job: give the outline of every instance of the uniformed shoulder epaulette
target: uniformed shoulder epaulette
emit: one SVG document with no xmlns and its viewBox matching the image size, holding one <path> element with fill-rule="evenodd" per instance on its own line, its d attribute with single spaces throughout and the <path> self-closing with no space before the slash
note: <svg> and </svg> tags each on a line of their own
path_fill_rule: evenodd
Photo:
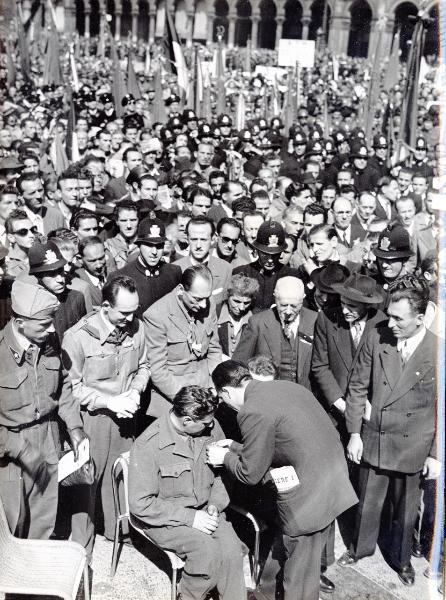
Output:
<svg viewBox="0 0 446 600">
<path fill-rule="evenodd" d="M 151 439 L 156 436 L 159 432 L 159 425 L 158 421 L 156 421 L 150 425 L 139 437 L 138 439 L 142 440 L 147 441 Z"/>
</svg>

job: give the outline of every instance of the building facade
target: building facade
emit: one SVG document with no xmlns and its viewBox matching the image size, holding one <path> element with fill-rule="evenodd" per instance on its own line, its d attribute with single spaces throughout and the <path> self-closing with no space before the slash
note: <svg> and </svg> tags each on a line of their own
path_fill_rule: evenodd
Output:
<svg viewBox="0 0 446 600">
<path fill-rule="evenodd" d="M 338 54 L 347 54 L 351 56 L 370 57 L 375 47 L 379 26 L 385 27 L 382 39 L 386 51 L 390 49 L 394 32 L 400 28 L 400 42 L 403 60 L 407 54 L 416 16 L 423 0 L 404 1 L 398 0 L 166 0 L 88 0 L 59 0 L 56 9 L 62 17 L 64 31 L 78 31 L 81 36 L 88 37 L 98 35 L 101 14 L 108 14 L 111 18 L 110 26 L 116 40 L 130 36 L 135 41 L 139 40 L 150 44 L 165 37 L 165 18 L 166 4 L 175 15 L 175 24 L 179 35 L 187 45 L 196 42 L 211 43 L 217 40 L 217 29 L 222 26 L 224 30 L 224 39 L 229 47 L 245 47 L 250 39 L 253 48 L 277 48 L 280 38 L 299 39 L 316 39 L 325 35 L 329 49 Z M 439 6 L 435 0 L 427 3 L 427 10 L 432 20 L 426 35 L 425 54 L 438 54 L 438 32 Z M 22 0 L 23 11 L 25 15 L 31 4 L 31 0 Z"/>
</svg>

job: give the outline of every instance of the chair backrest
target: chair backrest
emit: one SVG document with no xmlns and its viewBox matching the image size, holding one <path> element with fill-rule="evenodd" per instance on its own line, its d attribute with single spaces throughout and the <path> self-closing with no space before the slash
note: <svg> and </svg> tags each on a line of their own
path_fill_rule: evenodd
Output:
<svg viewBox="0 0 446 600">
<path fill-rule="evenodd" d="M 129 510 L 128 491 L 128 469 L 130 452 L 125 452 L 120 455 L 115 461 L 113 468 L 112 476 L 113 484 L 113 490 L 115 497 L 116 506 L 120 507 L 119 508 L 119 516 L 130 516 Z M 122 507 L 120 505 L 120 499 L 116 483 L 117 471 L 120 467 L 122 475 L 124 494 L 124 504 L 125 502 L 124 510 L 125 512 L 122 511 Z"/>
</svg>

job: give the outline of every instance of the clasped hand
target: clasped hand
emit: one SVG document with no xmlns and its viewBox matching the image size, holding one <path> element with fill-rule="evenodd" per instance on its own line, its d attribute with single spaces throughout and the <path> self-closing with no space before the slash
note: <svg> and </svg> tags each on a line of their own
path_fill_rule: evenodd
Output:
<svg viewBox="0 0 446 600">
<path fill-rule="evenodd" d="M 107 404 L 107 408 L 116 414 L 118 418 L 131 418 L 138 409 L 140 405 L 140 394 L 135 390 L 133 389 L 110 398 Z"/>
<path fill-rule="evenodd" d="M 219 466 L 223 465 L 225 455 L 229 452 L 229 448 L 233 441 L 229 439 L 225 439 L 216 442 L 208 446 L 206 450 L 207 456 L 207 461 L 209 465 L 215 466 Z"/>
<path fill-rule="evenodd" d="M 213 505 L 208 505 L 207 510 L 200 510 L 196 511 L 192 527 L 210 535 L 217 529 L 219 520 L 219 512 L 217 508 Z"/>
</svg>

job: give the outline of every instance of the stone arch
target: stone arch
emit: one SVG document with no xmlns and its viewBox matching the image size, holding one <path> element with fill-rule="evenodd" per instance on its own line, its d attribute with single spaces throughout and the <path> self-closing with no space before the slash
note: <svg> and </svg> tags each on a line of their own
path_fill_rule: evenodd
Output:
<svg viewBox="0 0 446 600">
<path fill-rule="evenodd" d="M 368 57 L 368 51 L 371 27 L 371 23 L 373 15 L 372 10 L 369 4 L 366 0 L 354 0 L 350 7 L 351 18 L 347 54 L 353 57 Z"/>
<path fill-rule="evenodd" d="M 95 36 L 99 35 L 100 25 L 100 12 L 101 14 L 99 2 L 98 0 L 90 0 L 91 13 L 90 14 L 90 35 Z"/>
<path fill-rule="evenodd" d="M 314 0 L 310 7 L 311 15 L 311 19 L 309 29 L 308 39 L 313 40 L 317 40 L 318 32 L 323 30 L 324 20 L 326 21 L 326 27 L 325 42 L 327 43 L 329 34 L 331 15 L 331 8 L 327 0 Z M 326 11 L 326 16 L 324 15 L 324 11 Z"/>
<path fill-rule="evenodd" d="M 276 12 L 277 14 L 276 6 L 273 0 L 262 0 L 259 5 L 260 15 L 258 44 L 260 48 L 275 49 L 276 19 Z"/>
<path fill-rule="evenodd" d="M 227 0 L 215 0 L 214 6 L 215 8 L 215 15 L 213 29 L 213 42 L 217 41 L 217 28 L 220 26 L 224 28 L 224 33 L 223 40 L 226 44 L 228 40 L 228 33 L 229 23 L 228 19 L 229 7 Z"/>
<path fill-rule="evenodd" d="M 285 19 L 283 25 L 283 32 L 282 37 L 288 39 L 302 39 L 302 22 L 303 8 L 301 4 L 298 0 L 287 0 L 284 6 Z"/>
<path fill-rule="evenodd" d="M 440 52 L 439 41 L 439 6 L 436 1 L 429 9 L 429 16 L 433 19 L 433 23 L 428 26 L 426 33 L 424 48 L 424 56 L 433 55 L 438 57 Z"/>
<path fill-rule="evenodd" d="M 247 46 L 247 41 L 251 34 L 252 24 L 251 18 L 252 10 L 251 4 L 249 0 L 238 0 L 236 4 L 237 19 L 235 26 L 235 46 L 243 47 Z"/>
<path fill-rule="evenodd" d="M 138 14 L 137 31 L 137 35 L 138 39 L 142 40 L 147 41 L 149 36 L 149 25 L 150 17 L 149 13 L 150 9 L 149 5 L 148 0 L 138 0 Z"/>
<path fill-rule="evenodd" d="M 205 41 L 207 37 L 207 32 L 208 22 L 207 17 L 208 11 L 207 7 L 206 0 L 198 0 L 196 4 L 194 21 L 193 38 L 194 40 Z"/>
<path fill-rule="evenodd" d="M 415 22 L 410 19 L 411 16 L 416 16 L 419 10 L 413 2 L 405 1 L 399 4 L 395 9 L 395 17 L 394 34 L 399 28 L 400 32 L 400 42 L 401 58 L 404 62 L 407 60 L 410 44 L 415 26 Z"/>
<path fill-rule="evenodd" d="M 76 20 L 76 30 L 82 37 L 85 33 L 85 9 L 83 0 L 75 0 Z"/>
</svg>

